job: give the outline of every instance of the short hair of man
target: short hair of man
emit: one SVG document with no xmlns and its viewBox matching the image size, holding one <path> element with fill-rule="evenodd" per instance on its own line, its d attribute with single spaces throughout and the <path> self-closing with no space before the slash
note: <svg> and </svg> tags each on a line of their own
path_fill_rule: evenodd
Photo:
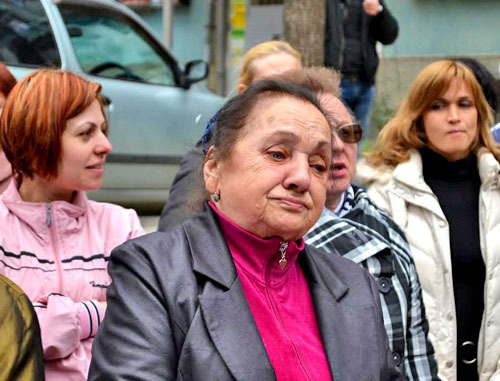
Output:
<svg viewBox="0 0 500 381">
<path fill-rule="evenodd" d="M 315 94 L 326 93 L 330 94 L 334 96 L 338 96 L 340 82 L 340 78 L 336 70 L 330 68 L 314 66 L 300 69 L 295 69 L 287 71 L 273 78 L 278 78 L 298 84 L 307 88 Z"/>
<path fill-rule="evenodd" d="M 259 101 L 273 97 L 282 96 L 292 97 L 312 104 L 328 119 L 315 94 L 305 87 L 295 83 L 287 81 L 272 79 L 263 79 L 253 83 L 242 93 L 234 97 L 227 102 L 221 110 L 217 120 L 217 124 L 212 138 L 211 143 L 216 149 L 218 158 L 224 159 L 229 156 L 236 142 L 241 131 L 246 124 L 252 112 Z"/>
<path fill-rule="evenodd" d="M 99 84 L 88 81 L 70 72 L 48 69 L 31 73 L 18 82 L 9 95 L 0 118 L 0 144 L 16 175 L 32 178 L 35 174 L 43 178 L 53 178 L 57 176 L 59 163 L 62 152 L 62 135 L 66 127 L 67 120 L 77 116 L 96 99 L 103 108 L 99 95 L 101 88 Z"/>
<path fill-rule="evenodd" d="M 420 149 L 428 144 L 423 125 L 423 115 L 435 100 L 446 92 L 452 80 L 456 79 L 470 87 L 478 115 L 477 123 L 479 132 L 472 146 L 472 151 L 477 152 L 481 147 L 485 147 L 498 158 L 500 157 L 500 150 L 493 140 L 489 130 L 493 123 L 492 111 L 486 100 L 478 81 L 470 69 L 465 65 L 459 62 L 450 60 L 443 60 L 429 64 L 418 74 L 405 98 L 401 104 L 396 114 L 381 130 L 374 150 L 365 155 L 368 164 L 375 166 L 383 165 L 394 166 L 410 159 L 409 149 Z"/>
<path fill-rule="evenodd" d="M 17 82 L 15 78 L 12 74 L 7 68 L 4 64 L 0 63 L 0 91 L 6 98 L 10 92 Z"/>
<path fill-rule="evenodd" d="M 252 83 L 255 73 L 252 63 L 255 60 L 266 57 L 273 54 L 284 53 L 288 54 L 296 58 L 298 62 L 301 62 L 301 54 L 293 48 L 290 44 L 284 41 L 275 40 L 277 41 L 269 41 L 258 44 L 247 51 L 243 58 L 239 78 L 239 83 L 248 86 Z"/>
</svg>

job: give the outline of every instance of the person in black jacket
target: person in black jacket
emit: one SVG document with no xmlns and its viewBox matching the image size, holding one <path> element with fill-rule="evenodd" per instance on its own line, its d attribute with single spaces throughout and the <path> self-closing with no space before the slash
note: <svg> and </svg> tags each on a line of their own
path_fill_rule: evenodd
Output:
<svg viewBox="0 0 500 381">
<path fill-rule="evenodd" d="M 365 136 L 370 135 L 369 128 L 371 111 L 375 96 L 375 76 L 379 61 L 376 49 L 377 41 L 385 45 L 393 43 L 398 36 L 398 24 L 383 0 L 327 0 L 324 47 L 324 64 L 328 67 L 332 67 L 341 72 L 342 76 L 341 87 L 341 95 L 344 102 L 354 113 L 357 119 L 362 125 L 365 131 Z M 359 144 L 362 149 L 363 140 Z"/>
</svg>

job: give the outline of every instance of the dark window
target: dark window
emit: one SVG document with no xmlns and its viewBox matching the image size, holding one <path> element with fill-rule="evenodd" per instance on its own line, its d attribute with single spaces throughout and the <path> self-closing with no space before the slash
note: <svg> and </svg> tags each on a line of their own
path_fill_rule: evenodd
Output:
<svg viewBox="0 0 500 381">
<path fill-rule="evenodd" d="M 39 0 L 0 0 L 0 61 L 6 64 L 13 65 L 55 67 L 60 67 L 60 59 L 52 31 L 48 20 L 44 10 Z"/>
<path fill-rule="evenodd" d="M 141 26 L 122 14 L 106 8 L 92 8 L 83 5 L 69 4 L 60 4 L 59 8 L 69 34 L 76 56 L 83 71 L 89 74 L 105 77 L 132 80 L 155 84 L 176 86 L 176 77 L 175 73 L 176 65 L 173 60 L 149 35 Z"/>
</svg>

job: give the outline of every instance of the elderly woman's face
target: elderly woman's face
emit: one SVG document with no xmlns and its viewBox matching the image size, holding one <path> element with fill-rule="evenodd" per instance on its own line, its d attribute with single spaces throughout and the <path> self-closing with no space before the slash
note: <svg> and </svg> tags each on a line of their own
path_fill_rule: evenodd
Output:
<svg viewBox="0 0 500 381">
<path fill-rule="evenodd" d="M 463 82 L 453 79 L 450 83 L 449 87 L 445 93 L 431 104 L 429 109 L 423 115 L 423 123 L 429 148 L 451 161 L 459 160 L 467 156 L 478 133 L 478 114 L 471 88 Z"/>
<path fill-rule="evenodd" d="M 285 240 L 295 240 L 301 238 L 318 219 L 324 206 L 329 165 L 331 158 L 331 134 L 329 126 L 323 114 L 311 104 L 289 96 L 278 96 L 258 102 L 252 111 L 233 148 L 229 157 L 224 160 L 208 160 L 205 166 L 205 179 L 209 193 L 220 193 L 220 200 L 217 204 L 218 209 L 240 227 L 262 238 L 279 237 Z"/>
</svg>

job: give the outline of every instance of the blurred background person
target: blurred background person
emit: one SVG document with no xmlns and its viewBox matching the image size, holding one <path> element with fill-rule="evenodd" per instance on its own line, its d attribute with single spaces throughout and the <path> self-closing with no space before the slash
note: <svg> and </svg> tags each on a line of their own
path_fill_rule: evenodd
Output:
<svg viewBox="0 0 500 381">
<path fill-rule="evenodd" d="M 144 234 L 135 211 L 114 205 L 88 201 L 84 191 L 98 189 L 101 185 L 106 157 L 112 149 L 107 137 L 108 128 L 99 94 L 101 88 L 99 84 L 86 81 L 72 73 L 53 70 L 46 70 L 28 74 L 11 91 L 0 118 L 0 144 L 13 168 L 14 176 L 9 186 L 0 198 L 0 273 L 17 283 L 27 294 L 34 306 L 40 323 L 45 363 L 45 371 L 47 380 L 86 380 L 93 339 L 105 314 L 106 298 L 105 291 L 111 280 L 106 270 L 108 255 L 114 247 L 129 239 Z"/>
<path fill-rule="evenodd" d="M 437 366 L 432 345 L 428 339 L 428 324 L 423 304 L 421 288 L 409 246 L 402 231 L 388 215 L 373 204 L 363 189 L 352 184 L 355 175 L 358 146 L 363 130 L 359 124 L 354 122 L 353 118 L 337 95 L 339 81 L 337 74 L 328 68 L 312 68 L 294 70 L 281 74 L 282 78 L 308 87 L 312 84 L 321 84 L 319 88 L 312 89 L 317 95 L 323 108 L 327 111 L 334 132 L 332 159 L 329 169 L 325 207 L 320 218 L 304 237 L 307 243 L 334 255 L 340 255 L 359 264 L 373 276 L 378 285 L 378 290 L 382 308 L 384 323 L 395 364 L 409 380 L 437 380 Z"/>
<path fill-rule="evenodd" d="M 0 380 L 29 380 L 37 381 L 44 380 L 43 358 L 39 324 L 34 310 L 30 301 L 24 292 L 14 283 L 7 278 L 0 274 L 0 331 L 2 335 L 0 342 Z"/>
<path fill-rule="evenodd" d="M 480 62 L 477 59 L 469 57 L 459 57 L 454 59 L 464 64 L 473 72 L 481 87 L 484 95 L 493 112 L 494 120 L 494 126 L 492 126 L 491 131 L 493 139 L 498 143 L 500 143 L 500 123 L 498 123 L 499 111 L 498 106 L 499 98 L 497 81 L 488 69 Z"/>
<path fill-rule="evenodd" d="M 264 79 L 251 85 L 241 94 L 230 100 L 220 112 L 203 168 L 207 206 L 206 210 L 171 231 L 153 233 L 121 245 L 112 253 L 110 267 L 113 282 L 109 289 L 107 315 L 94 343 L 89 380 L 117 380 L 139 378 L 152 381 L 170 379 L 203 380 L 319 380 L 362 379 L 383 380 L 402 379 L 390 356 L 375 284 L 369 275 L 352 262 L 317 250 L 304 244 L 302 237 L 318 218 L 324 205 L 331 152 L 331 129 L 317 100 L 307 89 L 294 84 Z"/>
<path fill-rule="evenodd" d="M 497 323 L 500 312 L 500 283 L 498 278 L 500 245 L 498 234 L 500 230 L 500 180 L 499 147 L 492 140 L 489 129 L 493 121 L 492 112 L 474 75 L 464 64 L 444 59 L 426 66 L 417 76 L 394 118 L 387 123 L 380 133 L 376 148 L 366 156 L 366 163 L 358 165 L 358 176 L 362 184 L 367 184 L 370 198 L 389 213 L 404 231 L 409 241 L 423 290 L 424 303 L 430 326 L 430 337 L 436 351 L 440 378 L 447 380 L 492 380 L 500 377 L 500 330 Z"/>
<path fill-rule="evenodd" d="M 0 115 L 1 113 L 7 97 L 10 92 L 17 82 L 15 78 L 9 71 L 6 66 L 0 63 Z M 12 169 L 10 164 L 6 158 L 4 152 L 0 150 L 0 195 L 6 189 L 9 183 L 12 176 Z"/>
<path fill-rule="evenodd" d="M 181 160 L 180 168 L 171 187 L 168 199 L 160 217 L 158 231 L 166 231 L 182 223 L 197 212 L 203 209 L 203 205 L 199 202 L 188 202 L 191 197 L 202 185 L 202 176 L 200 172 L 199 164 L 205 153 L 217 118 L 217 113 L 209 122 L 203 136 L 197 144 L 195 148 L 186 153 Z M 288 70 L 301 68 L 301 58 L 300 53 L 293 49 L 286 41 L 268 41 L 255 46 L 248 51 L 243 58 L 237 90 L 241 94 L 252 82 L 269 76 L 279 74 Z"/>
<path fill-rule="evenodd" d="M 365 135 L 370 135 L 370 123 L 371 113 L 375 97 L 375 77 L 379 62 L 376 46 L 377 41 L 385 45 L 393 43 L 397 38 L 399 29 L 397 21 L 391 13 L 383 0 L 326 0 L 326 15 L 324 45 L 324 62 L 325 66 L 334 68 L 341 73 L 341 97 L 344 102 L 354 113 L 356 118 L 361 124 L 365 130 Z M 363 138 L 359 144 L 359 149 L 363 149 Z"/>
</svg>

